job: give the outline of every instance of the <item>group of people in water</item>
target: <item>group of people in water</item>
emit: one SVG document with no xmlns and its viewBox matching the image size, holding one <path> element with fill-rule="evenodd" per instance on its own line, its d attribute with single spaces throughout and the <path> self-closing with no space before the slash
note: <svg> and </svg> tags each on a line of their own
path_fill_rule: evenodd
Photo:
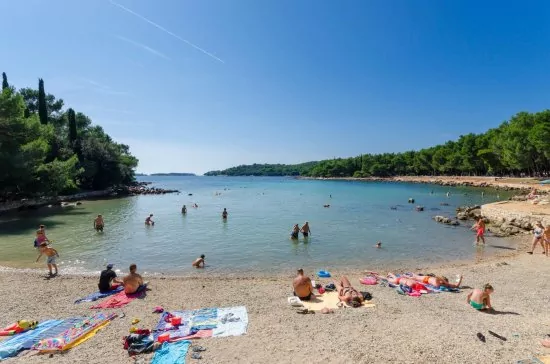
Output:
<svg viewBox="0 0 550 364">
<path fill-rule="evenodd" d="M 299 224 L 295 224 L 290 234 L 290 238 L 293 240 L 297 240 L 299 236 L 300 232 L 302 233 L 304 238 L 308 238 L 311 233 L 311 229 L 310 229 L 308 221 L 307 220 L 301 228 Z"/>
</svg>

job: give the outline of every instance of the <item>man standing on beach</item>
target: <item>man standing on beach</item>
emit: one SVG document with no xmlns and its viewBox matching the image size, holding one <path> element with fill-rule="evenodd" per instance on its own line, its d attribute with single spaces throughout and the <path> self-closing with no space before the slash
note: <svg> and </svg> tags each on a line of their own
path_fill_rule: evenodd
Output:
<svg viewBox="0 0 550 364">
<path fill-rule="evenodd" d="M 300 300 L 309 301 L 310 299 L 315 297 L 313 289 L 312 282 L 310 278 L 304 275 L 303 269 L 298 269 L 297 274 L 293 281 L 294 295 L 300 298 Z"/>
</svg>

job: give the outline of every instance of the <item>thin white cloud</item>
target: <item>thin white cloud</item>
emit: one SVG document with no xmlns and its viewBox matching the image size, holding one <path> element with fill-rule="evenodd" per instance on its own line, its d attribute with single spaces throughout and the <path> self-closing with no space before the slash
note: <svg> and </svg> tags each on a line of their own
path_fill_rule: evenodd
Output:
<svg viewBox="0 0 550 364">
<path fill-rule="evenodd" d="M 165 59 L 167 60 L 171 60 L 169 57 L 158 51 L 141 43 L 132 40 L 124 37 L 122 36 L 116 36 L 118 40 L 124 41 L 133 45 L 137 47 L 145 50 L 155 55 Z"/>
<path fill-rule="evenodd" d="M 158 24 L 137 13 L 126 7 L 112 0 L 109 0 L 110 3 L 131 14 L 139 18 L 160 30 L 183 42 L 199 51 L 216 60 L 222 63 L 226 63 L 224 61 L 211 53 L 189 41 L 170 31 Z"/>
<path fill-rule="evenodd" d="M 114 90 L 109 86 L 100 83 L 93 80 L 88 79 L 84 78 L 81 78 L 81 80 L 93 86 L 93 90 L 100 93 L 111 95 L 125 95 L 129 93 L 125 91 L 120 91 Z"/>
</svg>

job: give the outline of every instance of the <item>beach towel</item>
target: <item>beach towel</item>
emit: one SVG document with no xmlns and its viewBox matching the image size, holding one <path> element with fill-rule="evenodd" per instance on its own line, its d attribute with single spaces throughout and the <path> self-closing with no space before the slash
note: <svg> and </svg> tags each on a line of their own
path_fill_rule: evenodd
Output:
<svg viewBox="0 0 550 364">
<path fill-rule="evenodd" d="M 125 292 L 121 291 L 102 302 L 89 308 L 93 309 L 99 309 L 118 308 L 122 307 L 126 305 L 132 301 L 137 298 L 143 298 L 146 294 L 146 287 L 139 292 L 131 294 L 126 294 Z"/>
<path fill-rule="evenodd" d="M 118 293 L 124 289 L 124 286 L 120 286 L 115 289 L 111 291 L 103 293 L 99 292 L 94 292 L 83 298 L 78 299 L 73 303 L 78 304 L 84 302 L 92 302 L 115 294 Z"/>
<path fill-rule="evenodd" d="M 308 301 L 302 301 L 303 306 L 309 310 L 315 311 L 319 311 L 326 307 L 330 309 L 338 309 L 338 303 L 340 302 L 338 292 L 334 291 L 332 292 L 326 292 L 321 295 L 316 295 L 316 297 Z M 364 301 L 360 307 L 374 307 L 377 305 L 369 301 Z"/>
<path fill-rule="evenodd" d="M 191 342 L 187 340 L 170 343 L 163 343 L 161 347 L 156 351 L 150 364 L 185 364 L 185 358 Z"/>
<path fill-rule="evenodd" d="M 42 333 L 63 323 L 63 320 L 48 320 L 38 324 L 34 330 L 28 331 L 12 338 L 4 341 L 0 343 L 0 360 L 3 360 L 9 357 L 16 356 L 20 352 L 24 350 L 30 348 L 25 345 L 29 342 L 34 342 Z"/>
<path fill-rule="evenodd" d="M 97 332 L 99 330 L 109 324 L 111 320 L 117 316 L 113 313 L 109 314 L 99 313 L 91 317 L 82 319 L 71 327 L 57 336 L 44 339 L 33 345 L 31 349 L 40 351 L 41 353 L 48 352 L 65 351 L 77 346 L 94 336 Z"/>
</svg>

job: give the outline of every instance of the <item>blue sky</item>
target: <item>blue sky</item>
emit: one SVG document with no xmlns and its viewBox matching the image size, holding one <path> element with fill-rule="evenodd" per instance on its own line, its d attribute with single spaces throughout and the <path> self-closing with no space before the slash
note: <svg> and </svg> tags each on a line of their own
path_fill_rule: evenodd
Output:
<svg viewBox="0 0 550 364">
<path fill-rule="evenodd" d="M 45 79 L 46 91 L 64 99 L 67 105 L 85 113 L 118 141 L 128 144 L 140 161 L 138 172 L 202 172 L 248 163 L 291 163 L 367 153 L 401 151 L 431 146 L 470 132 L 482 132 L 497 125 L 519 111 L 538 111 L 547 108 L 550 97 L 550 3 L 545 1 L 518 1 L 362 0 L 356 1 L 272 0 L 116 0 L 22 0 L 0 2 L 2 18 L 2 70 L 17 87 L 36 86 L 38 77 Z"/>
</svg>

